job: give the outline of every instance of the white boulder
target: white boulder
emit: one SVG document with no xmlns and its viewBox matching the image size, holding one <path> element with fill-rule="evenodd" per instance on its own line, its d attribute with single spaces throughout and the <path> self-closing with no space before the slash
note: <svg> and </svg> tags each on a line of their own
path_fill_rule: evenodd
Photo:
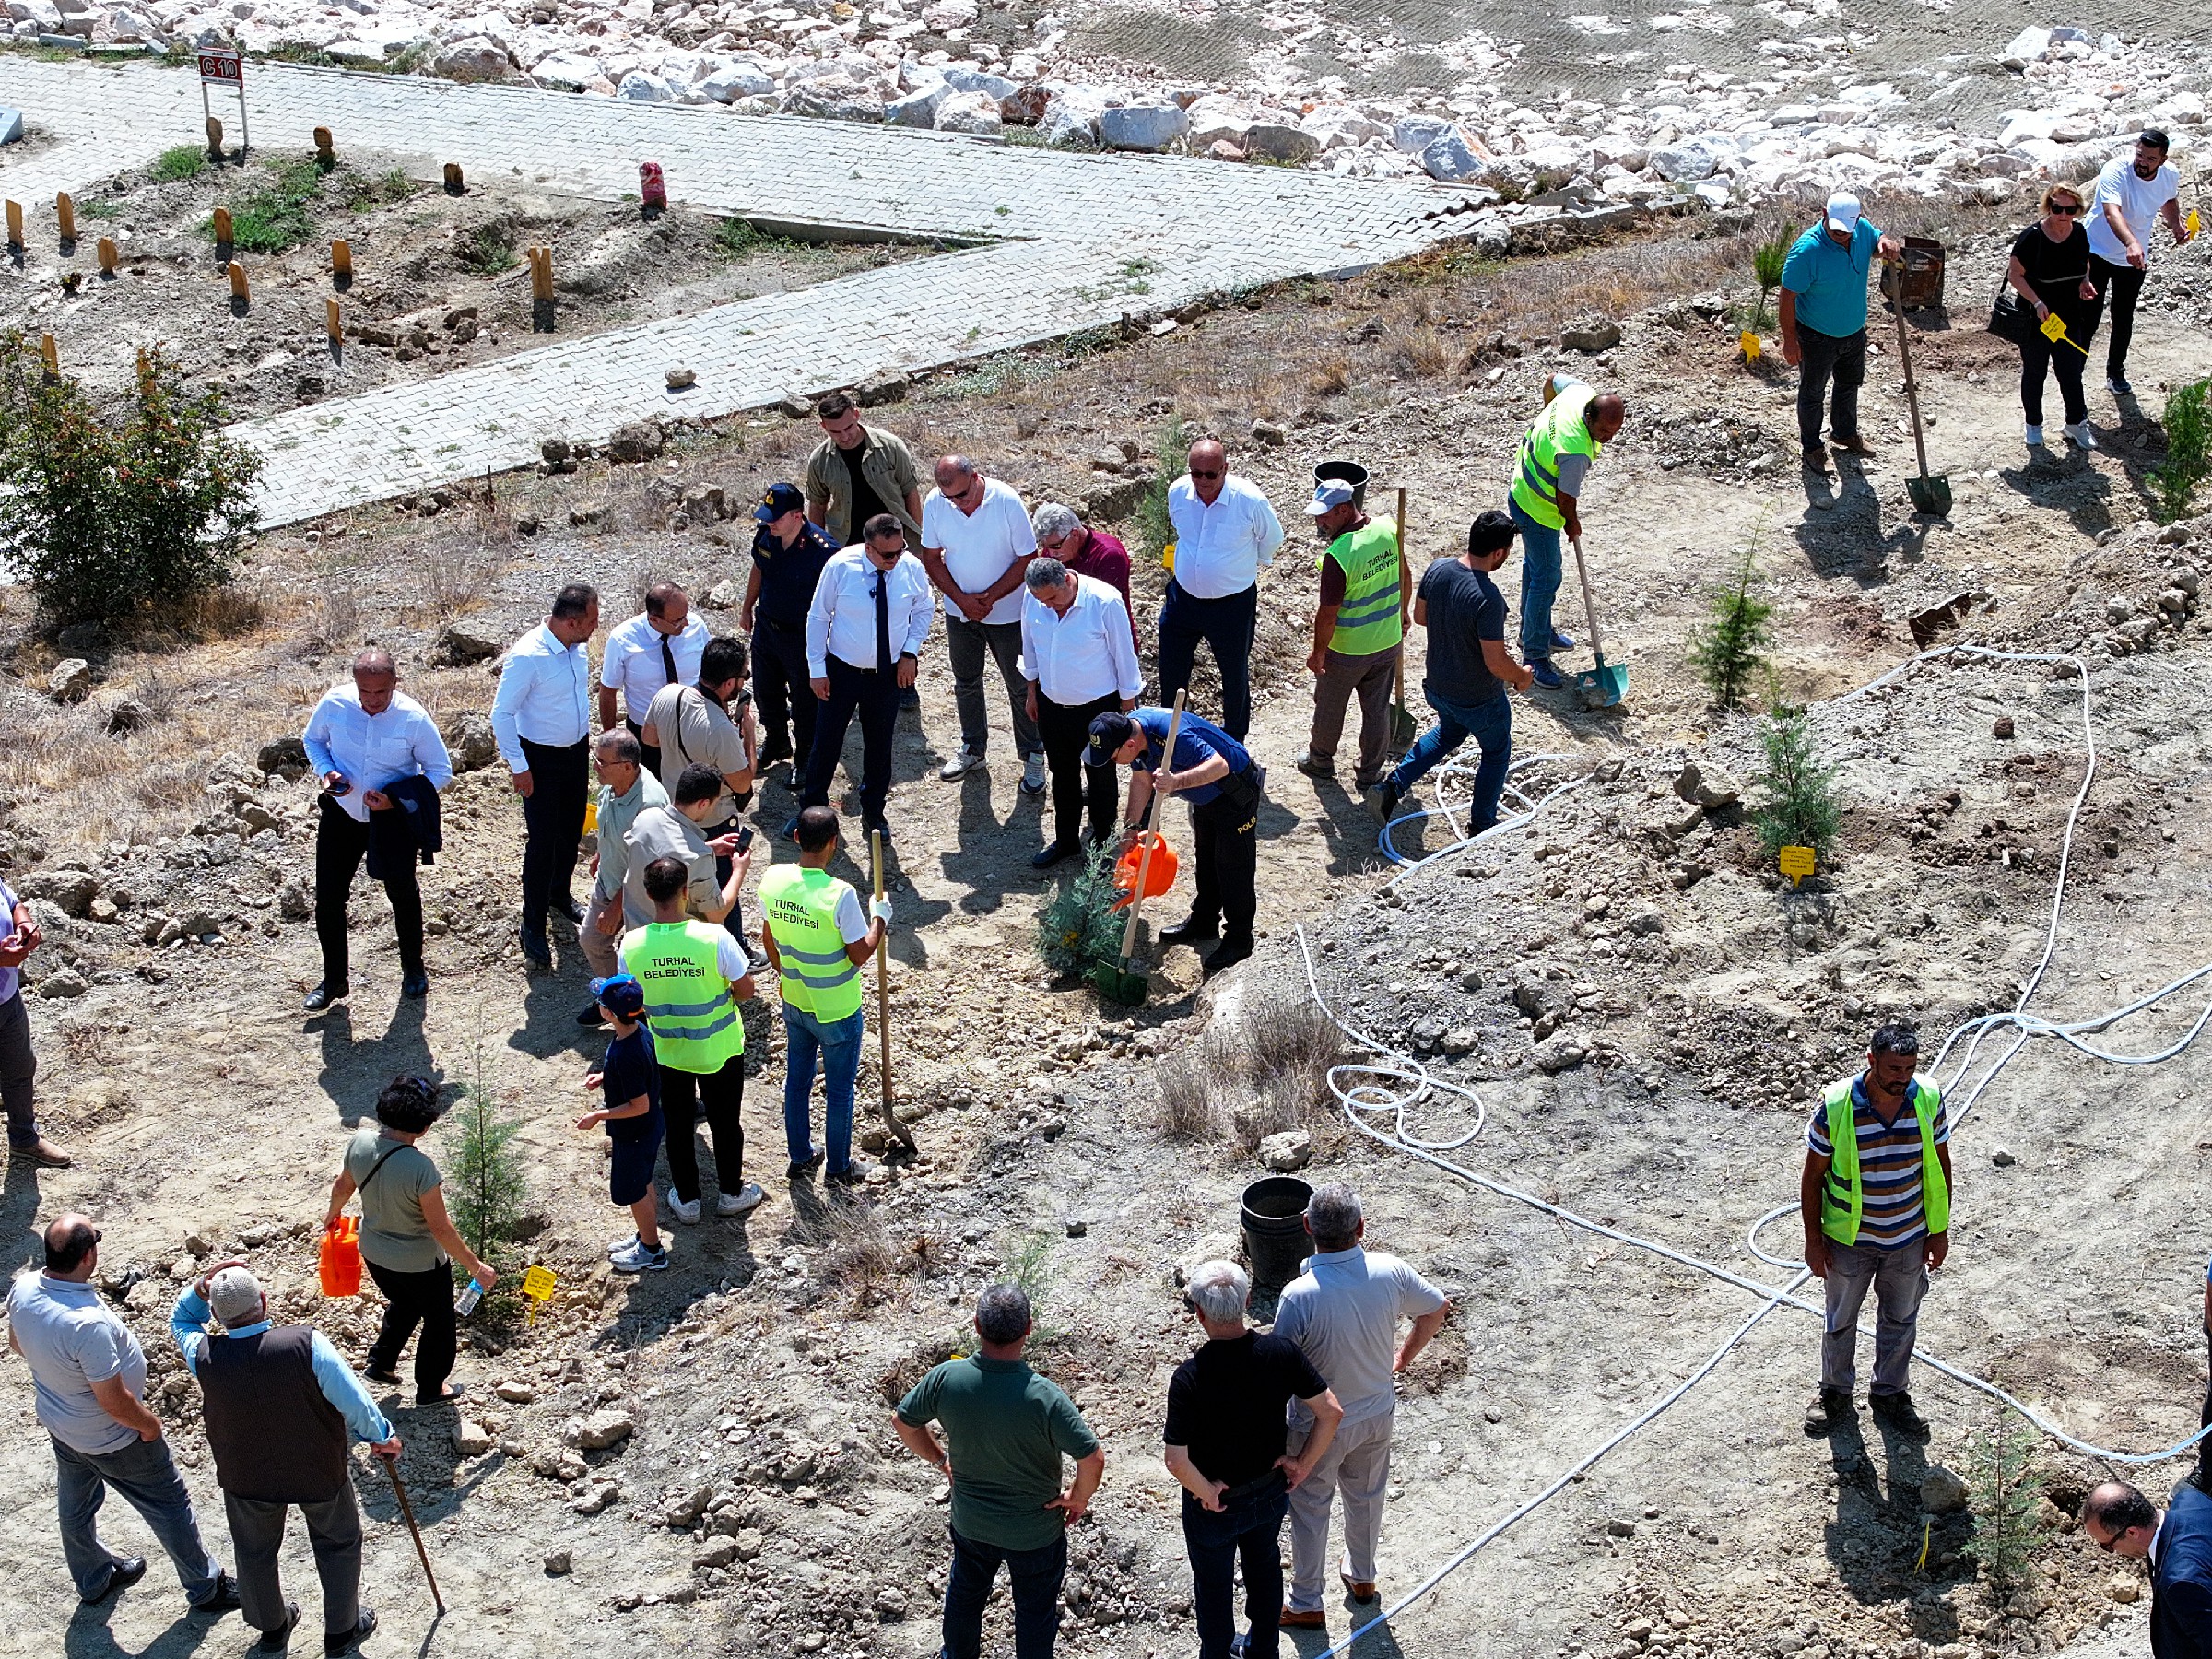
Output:
<svg viewBox="0 0 2212 1659">
<path fill-rule="evenodd" d="M 773 96 L 776 83 L 758 60 L 731 60 L 721 64 L 698 83 L 699 90 L 714 102 L 729 104 L 741 98 Z"/>
<path fill-rule="evenodd" d="M 938 102 L 935 112 L 934 124 L 938 131 L 972 134 L 996 135 L 1002 132 L 1004 124 L 999 100 L 986 93 L 974 91 L 954 91 Z"/>
<path fill-rule="evenodd" d="M 514 65 L 505 47 L 483 35 L 469 35 L 440 47 L 433 59 L 433 71 L 441 77 L 465 81 L 488 81 L 507 78 Z"/>
<path fill-rule="evenodd" d="M 1344 104 L 1322 104 L 1304 117 L 1298 124 L 1325 151 L 1356 147 L 1369 139 L 1387 138 L 1387 129 L 1366 116 L 1354 107 Z"/>
<path fill-rule="evenodd" d="M 1101 142 L 1109 148 L 1146 152 L 1159 152 L 1190 132 L 1190 119 L 1184 109 L 1173 103 L 1139 103 L 1102 110 L 1097 123 Z"/>
<path fill-rule="evenodd" d="M 617 96 L 629 100 L 653 103 L 672 101 L 676 96 L 675 89 L 665 78 L 659 75 L 641 69 L 633 69 L 623 76 L 617 88 Z"/>
</svg>

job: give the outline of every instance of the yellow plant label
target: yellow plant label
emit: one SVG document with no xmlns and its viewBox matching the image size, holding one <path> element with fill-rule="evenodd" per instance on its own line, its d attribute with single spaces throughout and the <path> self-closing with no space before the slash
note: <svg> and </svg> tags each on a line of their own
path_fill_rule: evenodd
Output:
<svg viewBox="0 0 2212 1659">
<path fill-rule="evenodd" d="M 2186 216 L 2184 221 L 2184 229 L 2187 236 L 2193 240 L 2201 230 L 2201 218 L 2197 209 L 2192 208 Z"/>
<path fill-rule="evenodd" d="M 1785 846 L 1780 849 L 1778 862 L 1781 872 L 1791 878 L 1794 886 L 1799 884 L 1804 877 L 1814 874 L 1817 866 L 1816 853 L 1812 848 L 1804 846 Z"/>
<path fill-rule="evenodd" d="M 556 1288 L 557 1277 L 552 1269 L 540 1265 L 533 1265 L 524 1272 L 521 1288 L 526 1296 L 539 1301 L 548 1300 Z"/>
<path fill-rule="evenodd" d="M 595 833 L 597 823 L 596 800 L 594 798 L 587 800 L 583 827 L 583 832 L 587 834 Z"/>
<path fill-rule="evenodd" d="M 1745 330 L 1739 335 L 1739 347 L 1747 363 L 1757 362 L 1763 352 L 1759 337 L 1754 331 Z"/>
</svg>

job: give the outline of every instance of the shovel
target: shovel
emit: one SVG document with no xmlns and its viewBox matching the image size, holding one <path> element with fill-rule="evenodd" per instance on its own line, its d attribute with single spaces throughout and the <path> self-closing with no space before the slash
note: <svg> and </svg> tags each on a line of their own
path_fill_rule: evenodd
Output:
<svg viewBox="0 0 2212 1659">
<path fill-rule="evenodd" d="M 1400 759 L 1411 747 L 1418 734 L 1418 724 L 1406 704 L 1404 643 L 1402 639 L 1395 671 L 1395 682 L 1392 717 L 1391 755 Z M 1401 488 L 1396 491 L 1396 535 L 1402 571 L 1407 557 L 1406 537 L 1406 490 Z"/>
<path fill-rule="evenodd" d="M 1148 969 L 1141 969 L 1132 961 L 1151 857 L 1158 838 L 1150 832 L 1157 818 L 1162 793 L 1155 787 L 1139 827 L 1141 853 L 1118 962 L 1099 965 L 1092 973 L 1093 983 L 1108 999 L 1125 1006 L 1142 1006 L 1149 994 Z M 1179 690 L 1173 705 L 1162 759 L 1163 766 L 1172 771 L 1175 744 L 1187 694 Z"/>
<path fill-rule="evenodd" d="M 878 1009 L 880 1097 L 879 1114 L 887 1132 L 912 1155 L 919 1150 L 911 1130 L 897 1114 L 894 1102 L 888 977 L 888 927 L 885 937 L 877 945 L 877 957 Z M 886 896 L 882 831 L 871 831 L 874 897 L 879 901 Z"/>
<path fill-rule="evenodd" d="M 1917 385 L 1912 365 L 1908 333 L 1900 294 L 1892 306 L 1896 319 L 1900 354 L 1919 465 L 1919 476 L 1907 481 L 1911 499 L 1917 512 L 1933 517 L 1948 517 L 1953 502 L 1948 476 L 1929 474 L 1921 415 L 1917 399 Z"/>
<path fill-rule="evenodd" d="M 1573 682 L 1586 707 L 1600 708 L 1618 705 L 1628 690 L 1628 672 L 1625 665 L 1606 664 L 1580 538 L 1575 536 L 1572 543 L 1595 665 L 1594 669 L 1576 673 Z"/>
</svg>

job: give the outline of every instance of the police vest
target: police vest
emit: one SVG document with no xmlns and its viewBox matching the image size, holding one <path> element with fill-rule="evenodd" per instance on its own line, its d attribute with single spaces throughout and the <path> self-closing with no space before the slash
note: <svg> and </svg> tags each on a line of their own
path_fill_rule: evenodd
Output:
<svg viewBox="0 0 2212 1659">
<path fill-rule="evenodd" d="M 1864 1189 L 1859 1160 L 1853 1092 L 1855 1078 L 1831 1084 L 1823 1096 L 1831 1151 L 1830 1168 L 1821 1188 L 1821 1228 L 1827 1236 L 1846 1246 L 1856 1243 L 1864 1210 Z M 1948 1193 L 1935 1137 L 1935 1117 L 1941 1100 L 1936 1086 L 1915 1077 L 1910 1086 L 1911 1100 L 1920 1126 L 1923 1154 L 1923 1201 L 1928 1232 L 1947 1233 L 1949 1224 Z"/>
<path fill-rule="evenodd" d="M 822 870 L 781 864 L 769 870 L 759 888 L 765 920 L 772 934 L 780 964 L 782 994 L 788 1005 L 826 1023 L 839 1022 L 860 1012 L 864 999 L 859 970 L 850 957 L 834 915 L 842 893 L 849 890 L 847 884 Z"/>
<path fill-rule="evenodd" d="M 1322 556 L 1324 561 L 1334 556 L 1345 572 L 1346 586 L 1328 646 L 1345 655 L 1368 656 L 1394 648 L 1403 639 L 1401 560 L 1394 530 L 1388 524 L 1372 523 L 1338 537 Z"/>
<path fill-rule="evenodd" d="M 1513 502 L 1538 524 L 1557 531 L 1566 524 L 1559 503 L 1559 459 L 1561 454 L 1580 454 L 1594 459 L 1603 449 L 1589 431 L 1583 418 L 1598 393 L 1591 386 L 1576 384 L 1559 391 L 1526 431 L 1519 448 L 1511 492 Z"/>
<path fill-rule="evenodd" d="M 646 1021 L 653 1036 L 656 1061 L 666 1069 L 710 1076 L 744 1052 L 744 1031 L 734 990 L 718 965 L 722 942 L 730 936 L 722 926 L 688 919 L 679 923 L 653 923 L 627 935 L 622 951 L 622 965 L 644 988 Z"/>
</svg>

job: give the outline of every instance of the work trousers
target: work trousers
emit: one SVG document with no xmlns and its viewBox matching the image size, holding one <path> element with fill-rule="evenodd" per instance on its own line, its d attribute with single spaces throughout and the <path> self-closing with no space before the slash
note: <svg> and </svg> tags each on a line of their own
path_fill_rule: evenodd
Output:
<svg viewBox="0 0 2212 1659">
<path fill-rule="evenodd" d="M 1821 1367 L 1821 1386 L 1847 1393 L 1854 1387 L 1856 1329 L 1859 1312 L 1870 1285 L 1877 1299 L 1876 1359 L 1870 1392 L 1875 1394 L 1900 1394 L 1907 1391 L 1909 1364 L 1914 1345 L 1918 1310 L 1929 1284 L 1920 1239 L 1891 1249 L 1843 1245 L 1830 1240 L 1830 1263 L 1825 1279 L 1826 1318 Z"/>
<path fill-rule="evenodd" d="M 236 1556 L 242 1618 L 247 1625 L 265 1632 L 284 1630 L 288 1618 L 278 1571 L 278 1555 L 285 1533 L 288 1507 L 298 1507 L 306 1524 L 322 1590 L 324 1630 L 326 1637 L 350 1633 L 358 1624 L 362 1539 L 359 1513 L 349 1477 L 333 1499 L 292 1505 L 225 1494 L 226 1513 Z"/>
<path fill-rule="evenodd" d="M 1332 648 L 1327 652 L 1324 669 L 1315 681 L 1314 712 L 1308 748 L 1316 759 L 1332 761 L 1342 735 L 1349 701 L 1356 697 L 1360 710 L 1359 752 L 1354 779 L 1362 790 L 1375 783 L 1383 775 L 1392 727 L 1392 696 L 1402 647 L 1395 646 L 1366 655 L 1347 655 Z"/>
<path fill-rule="evenodd" d="M 1182 1501 L 1182 1521 L 1193 1577 L 1193 1603 L 1200 1645 L 1198 1659 L 1231 1659 L 1235 1630 L 1234 1589 L 1237 1562 L 1241 1561 L 1249 1633 L 1243 1659 L 1279 1659 L 1279 1618 L 1283 1607 L 1283 1577 L 1280 1535 L 1290 1498 L 1282 1474 L 1274 1471 L 1245 1496 L 1225 1493 L 1221 1512 L 1210 1512 L 1186 1492 Z"/>
<path fill-rule="evenodd" d="M 1171 578 L 1159 621 L 1159 660 L 1161 705 L 1171 706 L 1178 692 L 1187 688 L 1195 662 L 1196 649 L 1201 641 L 1211 648 L 1222 687 L 1221 727 L 1241 742 L 1249 731 L 1251 713 L 1250 660 L 1256 630 L 1257 583 L 1236 594 L 1211 599 L 1194 598 Z"/>
<path fill-rule="evenodd" d="M 642 769 L 650 775 L 657 779 L 661 776 L 662 750 L 659 746 L 648 744 L 644 741 L 642 723 L 626 716 L 624 724 L 640 745 Z"/>
<path fill-rule="evenodd" d="M 1087 806 L 1093 841 L 1102 841 L 1112 837 L 1118 814 L 1118 769 L 1113 763 L 1088 764 L 1089 722 L 1099 714 L 1119 711 L 1121 701 L 1112 692 L 1077 705 L 1061 705 L 1046 698 L 1039 691 L 1037 725 L 1050 771 L 1054 813 L 1054 841 L 1066 847 L 1077 844 Z"/>
<path fill-rule="evenodd" d="M 741 1115 L 744 1078 L 742 1054 L 730 1056 L 717 1072 L 703 1074 L 677 1070 L 664 1064 L 658 1067 L 662 1110 L 666 1128 L 665 1148 L 672 1183 L 678 1198 L 687 1203 L 700 1199 L 700 1186 L 694 1132 L 696 1124 L 703 1117 L 712 1139 L 719 1193 L 735 1197 L 744 1187 L 743 1167 L 744 1135 Z"/>
<path fill-rule="evenodd" d="M 1388 1475 L 1394 1411 L 1342 1426 L 1314 1471 L 1290 1493 L 1293 1568 L 1288 1606 L 1296 1611 L 1314 1611 L 1322 1607 L 1325 1583 L 1330 1511 L 1335 1496 L 1342 1491 L 1345 1548 L 1339 1571 L 1356 1582 L 1376 1582 L 1380 1529 Z M 1292 1455 L 1302 1452 L 1305 1437 L 1293 1431 Z"/>
<path fill-rule="evenodd" d="M 620 912 L 623 900 L 619 892 L 611 900 L 601 897 L 594 879 L 584 922 L 579 931 L 579 941 L 592 977 L 611 977 L 618 971 L 618 954 L 623 936 L 621 932 L 611 935 L 601 933 L 599 924 L 608 911 Z"/>
<path fill-rule="evenodd" d="M 1190 916 L 1202 929 L 1219 923 L 1223 944 L 1251 944 L 1256 913 L 1256 790 L 1248 786 L 1241 790 L 1226 789 L 1213 800 L 1193 806 L 1194 896 Z"/>
<path fill-rule="evenodd" d="M 1438 717 L 1437 724 L 1424 731 L 1394 772 L 1391 781 L 1401 795 L 1441 759 L 1471 737 L 1477 743 L 1481 756 L 1472 784 L 1468 834 L 1477 834 L 1495 825 L 1512 750 L 1510 697 L 1502 691 L 1485 703 L 1467 705 L 1446 700 L 1425 688 L 1424 696 Z"/>
<path fill-rule="evenodd" d="M 995 659 L 1009 700 L 1017 753 L 1025 758 L 1041 752 L 1043 747 L 1036 723 L 1030 720 L 1026 710 L 1027 681 L 1021 666 L 1021 631 L 1019 622 L 994 623 L 971 621 L 963 617 L 948 615 L 946 619 L 947 658 L 953 678 L 962 748 L 977 758 L 987 752 L 988 726 L 982 679 L 987 657 Z"/>
<path fill-rule="evenodd" d="M 1802 447 L 1808 453 L 1820 451 L 1823 406 L 1832 382 L 1830 430 L 1838 441 L 1855 439 L 1859 434 L 1858 396 L 1865 379 L 1867 338 L 1865 327 L 1847 336 L 1831 335 L 1798 324 L 1801 358 L 1797 410 Z"/>
<path fill-rule="evenodd" d="M 1065 1574 L 1067 1551 L 1065 1535 L 1050 1546 L 1031 1550 L 1014 1550 L 970 1539 L 952 1530 L 953 1560 L 946 1592 L 942 1628 L 945 1659 L 981 1659 L 982 1615 L 1001 1562 L 1008 1568 L 1014 1609 L 1015 1659 L 1052 1659 L 1058 1628 L 1058 1598 Z"/>
<path fill-rule="evenodd" d="M 2041 427 L 2044 418 L 2044 386 L 2047 371 L 2054 373 L 2061 392 L 2065 422 L 2073 426 L 2088 420 L 2088 412 L 2084 389 L 2085 354 L 2063 341 L 2053 342 L 2038 333 L 2021 346 L 2022 368 L 2020 389 L 2025 423 Z"/>
<path fill-rule="evenodd" d="M 818 706 L 813 746 L 808 752 L 801 806 L 828 805 L 830 787 L 841 757 L 847 732 L 856 712 L 862 727 L 863 753 L 861 789 L 864 824 L 872 827 L 882 825 L 892 775 L 892 747 L 900 697 L 895 672 L 860 669 L 832 656 L 827 660 L 830 696 Z"/>
<path fill-rule="evenodd" d="M 37 1067 L 26 1010 L 19 989 L 0 1003 L 0 1101 L 5 1107 L 10 1147 L 34 1147 L 40 1137 L 35 1117 L 35 1081 Z"/>
<path fill-rule="evenodd" d="M 824 1077 L 826 1161 L 828 1172 L 839 1173 L 851 1167 L 855 1090 L 865 1027 L 864 1014 L 858 1010 L 843 1019 L 826 1022 L 786 1003 L 782 1007 L 787 1047 L 783 1105 L 789 1162 L 802 1164 L 813 1156 L 811 1131 L 811 1095 L 818 1061 Z"/>
<path fill-rule="evenodd" d="M 580 849 L 589 782 L 589 740 L 584 738 L 563 747 L 539 745 L 525 739 L 521 744 L 533 781 L 533 794 L 523 800 L 526 834 L 523 870 L 523 930 L 535 940 L 545 938 L 548 909 L 556 899 L 568 900 Z"/>
<path fill-rule="evenodd" d="M 2147 272 L 2126 264 L 2116 265 L 2092 253 L 2090 261 L 2090 278 L 2102 302 L 2109 305 L 2111 321 L 2106 360 L 2107 379 L 2124 380 L 2127 353 L 2131 346 L 2136 306 Z"/>
<path fill-rule="evenodd" d="M 405 813 L 396 807 L 371 814 L 367 823 L 356 819 L 333 799 L 321 801 L 315 852 L 315 917 L 325 986 L 341 987 L 349 983 L 348 896 L 356 873 L 376 840 L 382 883 L 392 909 L 404 975 L 423 971 L 423 930 L 421 900 L 417 876 L 418 847 L 405 829 Z"/>
<path fill-rule="evenodd" d="M 763 756 L 788 753 L 794 757 L 794 771 L 803 774 L 811 752 L 818 703 L 812 692 L 806 662 L 803 625 L 784 625 L 759 616 L 751 636 L 754 696 L 763 731 Z"/>
<path fill-rule="evenodd" d="M 221 1569 L 203 1540 L 188 1492 L 176 1468 L 166 1438 L 148 1442 L 134 1441 L 113 1451 L 95 1453 L 78 1451 L 50 1436 L 56 1462 L 58 1522 L 65 1562 L 80 1597 L 89 1599 L 103 1594 L 120 1559 L 99 1538 L 96 1518 L 111 1488 L 137 1512 L 169 1556 L 189 1600 L 196 1606 L 215 1595 L 220 1584 Z"/>
<path fill-rule="evenodd" d="M 363 1265 L 387 1301 L 378 1333 L 367 1354 L 366 1366 L 371 1372 L 395 1374 L 401 1352 L 419 1324 L 421 1335 L 415 1353 L 414 1376 L 418 1395 L 433 1399 L 440 1395 L 453 1367 L 457 1347 L 457 1319 L 454 1310 L 455 1288 L 452 1265 L 445 1262 L 428 1271 L 405 1272 L 384 1267 L 364 1257 Z"/>
<path fill-rule="evenodd" d="M 1521 536 L 1523 559 L 1520 592 L 1521 619 L 1519 636 L 1524 659 L 1549 661 L 1553 651 L 1554 608 L 1562 578 L 1562 530 L 1540 524 L 1509 496 L 1509 513 Z"/>
</svg>

